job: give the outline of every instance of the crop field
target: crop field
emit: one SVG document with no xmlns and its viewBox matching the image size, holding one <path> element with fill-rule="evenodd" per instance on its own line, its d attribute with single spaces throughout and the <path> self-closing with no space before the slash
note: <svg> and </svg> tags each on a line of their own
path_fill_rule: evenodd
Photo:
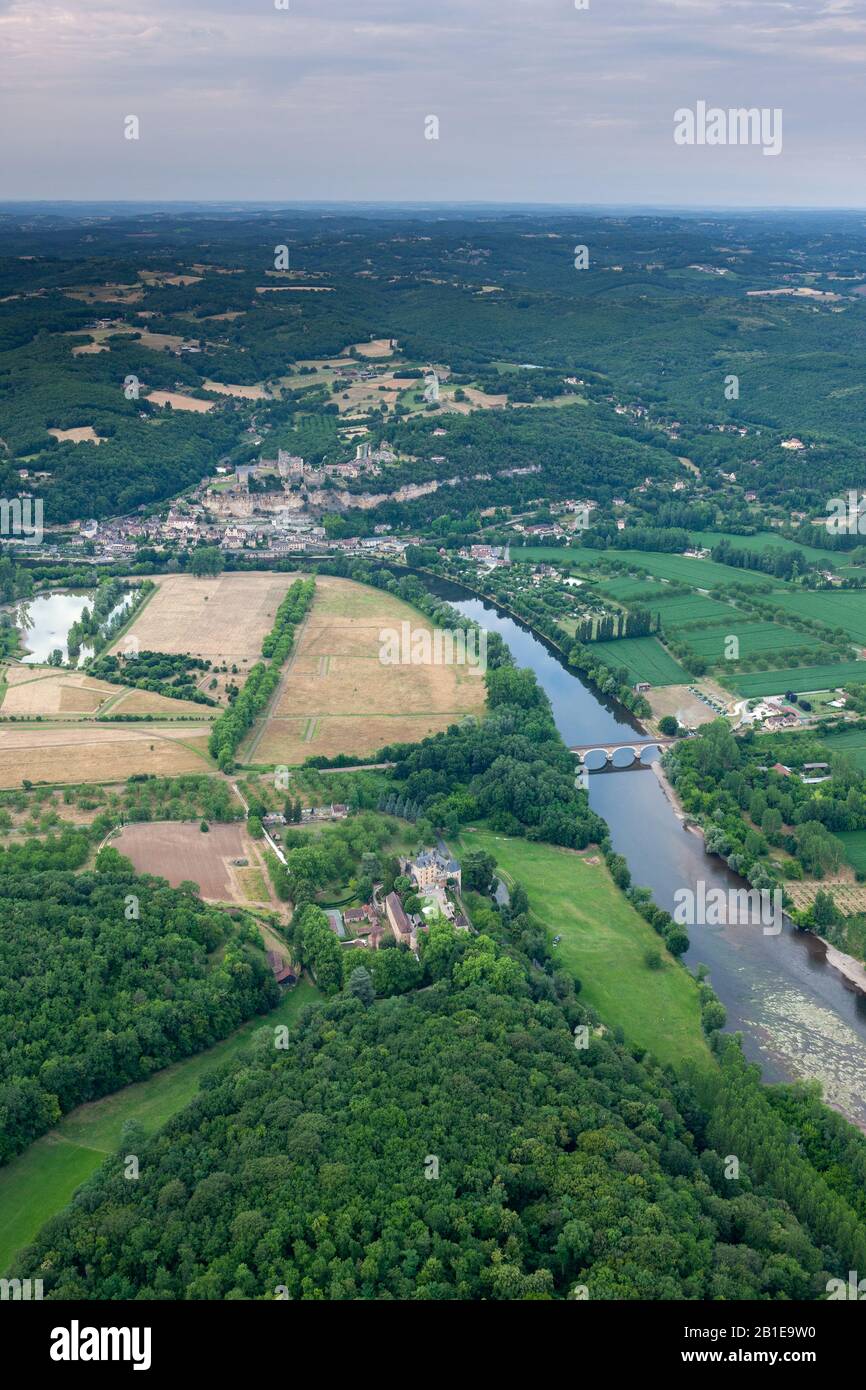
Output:
<svg viewBox="0 0 866 1390">
<path fill-rule="evenodd" d="M 825 568 L 831 565 L 834 557 L 833 553 L 807 544 L 799 544 L 775 532 L 760 532 L 754 535 L 739 535 L 717 531 L 689 532 L 691 542 L 697 547 L 713 549 L 720 541 L 727 541 L 734 549 L 757 551 L 778 551 L 785 552 L 800 551 L 809 560 L 819 564 Z"/>
<path fill-rule="evenodd" d="M 6 682 L 0 696 L 0 714 L 23 719 L 42 717 L 80 715 L 82 720 L 109 714 L 142 714 L 154 717 L 183 716 L 203 720 L 218 712 L 196 703 L 111 683 L 91 677 L 85 672 L 69 671 L 10 664 L 5 670 Z"/>
<path fill-rule="evenodd" d="M 694 587 L 708 589 L 733 584 L 753 585 L 765 583 L 768 577 L 755 571 L 744 570 L 702 559 L 676 554 L 613 549 L 594 553 L 586 549 L 579 551 L 581 564 L 593 565 L 593 556 L 629 562 L 655 576 L 679 581 Z M 774 584 L 781 585 L 782 581 L 774 580 Z"/>
<path fill-rule="evenodd" d="M 584 564 L 585 556 L 589 553 L 569 546 L 535 545 L 521 546 L 512 544 L 510 551 L 512 563 L 523 563 L 530 564 L 543 562 L 552 564 L 561 563 L 568 565 Z"/>
<path fill-rule="evenodd" d="M 119 687 L 74 671 L 60 672 L 53 668 L 35 669 L 31 666 L 9 665 L 5 671 L 7 683 L 0 707 L 4 716 L 14 715 L 20 718 L 37 716 L 80 714 L 93 715 L 113 697 L 120 693 Z"/>
<path fill-rule="evenodd" d="M 826 892 L 830 894 L 841 915 L 846 917 L 862 914 L 866 909 L 866 884 L 857 883 L 850 869 L 843 868 L 838 877 L 819 880 L 789 881 L 785 886 L 795 907 L 799 911 L 812 906 L 819 892 Z M 850 832 L 842 832 L 835 837 L 842 840 L 842 835 Z"/>
<path fill-rule="evenodd" d="M 814 635 L 768 622 L 752 622 L 743 620 L 743 616 L 731 609 L 731 615 L 728 622 L 690 630 L 680 634 L 682 638 L 697 655 L 713 661 L 724 659 L 725 653 L 725 643 L 728 636 L 735 636 L 739 643 L 739 654 L 741 658 L 767 654 L 794 648 L 803 648 L 826 653 L 826 646 Z"/>
<path fill-rule="evenodd" d="M 750 672 L 733 675 L 729 684 L 741 695 L 750 698 L 764 695 L 783 694 L 789 689 L 797 693 L 831 689 L 835 689 L 849 682 L 866 682 L 866 660 L 812 666 L 804 666 L 773 671 Z"/>
<path fill-rule="evenodd" d="M 866 874 L 866 830 L 836 832 L 836 838 L 842 843 L 848 863 L 854 870 Z M 861 766 L 866 768 L 866 756 Z M 864 754 L 866 754 L 866 742 L 864 742 Z"/>
<path fill-rule="evenodd" d="M 850 590 L 819 591 L 796 590 L 775 595 L 774 600 L 781 608 L 798 616 L 819 621 L 831 628 L 841 628 L 855 641 L 866 645 L 866 592 Z"/>
<path fill-rule="evenodd" d="M 250 888 L 256 893 L 263 886 L 253 874 L 232 863 L 233 859 L 246 858 L 252 870 L 260 868 L 255 848 L 240 822 L 224 824 L 212 823 L 208 832 L 202 832 L 199 822 L 192 823 L 167 821 L 124 825 L 120 834 L 111 841 L 112 846 L 131 860 L 137 872 L 162 876 L 175 888 L 183 881 L 192 881 L 199 886 L 201 896 L 209 901 L 244 903 L 249 901 L 270 903 L 270 894 L 266 891 L 251 899 L 247 896 Z"/>
<path fill-rule="evenodd" d="M 657 601 L 662 601 L 669 593 L 669 586 L 659 580 L 643 580 L 635 576 L 623 576 L 611 579 L 599 577 L 598 588 L 618 602 L 635 605 L 639 604 L 654 608 Z"/>
<path fill-rule="evenodd" d="M 163 777 L 175 776 L 185 772 L 205 772 L 212 766 L 207 755 L 208 726 L 191 724 L 155 726 L 37 726 L 26 728 L 11 726 L 0 727 L 0 788 L 20 787 L 24 780 L 54 784 L 123 781 L 133 774 L 148 773 Z"/>
<path fill-rule="evenodd" d="M 199 720 L 206 720 L 217 717 L 221 710 L 190 701 L 184 700 L 132 687 L 123 687 L 117 698 L 104 707 L 101 713 L 116 715 L 146 715 L 156 719 L 164 717 L 192 717 Z M 214 695 L 219 692 L 208 692 Z"/>
<path fill-rule="evenodd" d="M 486 697 L 484 678 L 471 665 L 381 664 L 382 630 L 401 631 L 401 623 L 409 623 L 411 632 L 433 629 L 418 611 L 380 590 L 333 577 L 319 577 L 313 606 L 269 713 L 242 748 L 242 759 L 249 763 L 297 765 L 315 754 L 367 756 L 387 743 L 420 740 L 471 713 L 481 713 Z"/>
<path fill-rule="evenodd" d="M 623 667 L 628 671 L 631 683 L 646 681 L 654 685 L 687 684 L 689 678 L 687 673 L 653 635 L 591 644 L 591 651 L 612 668 Z"/>
<path fill-rule="evenodd" d="M 829 735 L 822 740 L 823 744 L 830 754 L 840 754 L 846 756 L 856 765 L 859 770 L 866 772 L 866 729 L 851 729 Z"/>
<path fill-rule="evenodd" d="M 260 656 L 263 639 L 273 625 L 276 610 L 290 585 L 298 576 L 294 573 L 268 574 L 227 573 L 215 578 L 198 578 L 186 575 L 168 576 L 157 580 L 158 590 L 137 615 L 123 640 L 110 649 L 113 653 L 126 645 L 131 637 L 139 642 L 139 650 L 191 655 L 220 663 L 237 664 L 243 675 Z"/>
<path fill-rule="evenodd" d="M 665 628 L 673 629 L 687 623 L 702 621 L 732 622 L 744 620 L 742 612 L 729 604 L 696 593 L 691 595 L 672 596 L 650 604 L 651 611 L 660 613 Z"/>
</svg>

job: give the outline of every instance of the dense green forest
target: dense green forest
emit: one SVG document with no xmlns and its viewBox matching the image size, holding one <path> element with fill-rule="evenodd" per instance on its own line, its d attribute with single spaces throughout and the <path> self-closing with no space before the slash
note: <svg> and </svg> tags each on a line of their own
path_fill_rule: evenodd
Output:
<svg viewBox="0 0 866 1390">
<path fill-rule="evenodd" d="M 301 362 L 330 357 L 373 336 L 391 338 L 405 361 L 446 363 L 458 390 L 472 383 L 508 401 L 506 410 L 450 416 L 445 446 L 432 437 L 433 419 L 382 404 L 367 416 L 375 436 L 389 432 L 408 458 L 394 476 L 397 483 L 432 476 L 433 456 L 445 454 L 458 488 L 390 508 L 388 516 L 416 525 L 503 502 L 516 506 L 578 488 L 599 498 L 642 477 L 673 477 L 684 453 L 702 470 L 706 487 L 719 490 L 718 469 L 730 469 L 766 503 L 819 507 L 866 477 L 866 452 L 860 438 L 866 317 L 859 278 L 865 232 L 852 215 L 640 215 L 621 217 L 526 212 L 476 221 L 457 212 L 432 223 L 410 213 L 341 214 L 325 221 L 313 213 L 252 210 L 240 217 L 115 212 L 97 226 L 54 211 L 27 219 L 7 210 L 0 226 L 0 491 L 16 490 L 20 465 L 31 470 L 50 525 L 144 507 L 196 482 L 222 461 L 256 457 L 255 431 L 316 461 L 339 453 L 330 389 L 314 374 L 283 384 Z M 293 264 L 322 293 L 264 294 L 276 244 L 290 245 Z M 213 407 L 203 414 L 153 404 L 150 392 L 178 390 Z M 270 397 L 255 402 L 213 393 L 208 381 L 269 386 Z M 102 443 L 59 441 L 48 432 L 90 425 Z M 800 298 L 788 292 L 803 280 L 804 247 L 808 247 L 809 287 L 833 298 Z M 575 237 L 592 247 L 589 269 L 576 274 L 572 260 Z M 83 354 L 95 322 L 107 323 L 96 351 Z M 794 432 L 806 445 L 802 452 L 780 451 L 780 440 Z M 538 475 L 509 476 L 508 470 L 536 465 Z M 739 391 L 730 399 L 723 386 L 732 373 Z"/>
<path fill-rule="evenodd" d="M 332 1004 L 308 1011 L 292 1036 L 263 1027 L 248 1054 L 205 1079 L 199 1098 L 138 1150 L 139 1179 L 126 1181 L 121 1154 L 109 1160 L 19 1260 L 15 1273 L 43 1272 L 48 1298 L 325 1299 L 737 1299 L 804 1299 L 823 1296 L 829 1278 L 866 1253 L 866 1235 L 848 1199 L 789 1142 L 786 1123 L 769 1108 L 755 1074 L 734 1051 L 723 1063 L 708 1106 L 693 1088 L 594 1028 L 566 976 L 528 975 L 519 961 L 482 935 L 460 947 L 451 932 L 433 945 L 430 989 L 375 1001 L 357 981 Z M 736 1129 L 742 1158 L 733 1178 L 727 1146 Z M 572 1031 L 589 1025 L 590 1043 L 576 1048 Z"/>
<path fill-rule="evenodd" d="M 15 845 L 0 854 L 0 1162 L 8 1160 L 74 1106 L 144 1078 L 170 1062 L 210 1046 L 256 1012 L 265 1012 L 277 999 L 277 989 L 258 941 L 223 913 L 202 904 L 194 885 L 172 890 L 164 880 L 137 876 L 128 860 L 109 847 L 98 854 L 95 870 L 76 874 L 88 852 L 88 836 L 68 829 L 62 836 Z"/>
</svg>

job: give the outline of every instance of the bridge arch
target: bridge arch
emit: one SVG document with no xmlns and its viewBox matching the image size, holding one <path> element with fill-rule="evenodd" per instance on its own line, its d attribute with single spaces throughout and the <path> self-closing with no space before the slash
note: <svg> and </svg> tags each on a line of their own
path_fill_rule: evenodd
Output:
<svg viewBox="0 0 866 1390">
<path fill-rule="evenodd" d="M 588 771 L 600 771 L 608 765 L 621 770 L 635 765 L 646 766 L 660 757 L 663 750 L 672 740 L 659 739 L 646 741 L 603 742 L 575 747 L 571 750 L 584 768 Z"/>
</svg>

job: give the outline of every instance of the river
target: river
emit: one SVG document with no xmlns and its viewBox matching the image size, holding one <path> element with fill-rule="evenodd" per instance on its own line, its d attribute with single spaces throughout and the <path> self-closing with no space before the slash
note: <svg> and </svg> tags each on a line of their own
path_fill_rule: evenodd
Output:
<svg viewBox="0 0 866 1390">
<path fill-rule="evenodd" d="M 745 1054 L 760 1065 L 765 1080 L 818 1079 L 826 1100 L 866 1131 L 866 996 L 828 962 L 825 942 L 786 923 L 780 935 L 765 934 L 760 926 L 689 927 L 691 946 L 684 959 L 693 970 L 700 962 L 708 967 L 710 982 L 728 1012 L 728 1028 L 741 1031 Z M 673 911 L 676 891 L 704 881 L 707 888 L 744 886 L 719 858 L 705 854 L 701 835 L 686 829 L 654 768 L 636 765 L 624 770 L 610 769 L 589 774 L 590 805 L 608 824 L 614 849 L 625 856 L 636 884 L 649 886 L 658 905 Z M 548 695 L 559 731 L 568 745 L 627 739 L 652 744 L 633 717 L 623 708 L 602 698 L 566 667 L 554 649 L 490 602 L 465 597 L 466 591 L 453 584 L 433 581 L 424 575 L 425 584 L 459 611 L 504 638 L 518 664 L 532 669 Z"/>
</svg>

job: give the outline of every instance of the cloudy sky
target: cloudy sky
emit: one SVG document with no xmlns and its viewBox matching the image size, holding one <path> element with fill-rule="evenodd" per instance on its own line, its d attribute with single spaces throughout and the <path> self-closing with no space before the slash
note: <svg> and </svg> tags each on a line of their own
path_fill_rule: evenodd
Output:
<svg viewBox="0 0 866 1390">
<path fill-rule="evenodd" d="M 0 0 L 0 199 L 159 199 L 432 201 L 859 206 L 866 204 L 866 0 L 592 0 L 580 11 L 573 0 Z M 780 157 L 765 157 L 760 147 L 674 144 L 674 111 L 703 101 L 712 107 L 782 108 L 784 137 Z M 124 139 L 124 118 L 138 116 L 140 139 Z M 425 139 L 425 119 L 437 116 L 439 140 Z"/>
</svg>

